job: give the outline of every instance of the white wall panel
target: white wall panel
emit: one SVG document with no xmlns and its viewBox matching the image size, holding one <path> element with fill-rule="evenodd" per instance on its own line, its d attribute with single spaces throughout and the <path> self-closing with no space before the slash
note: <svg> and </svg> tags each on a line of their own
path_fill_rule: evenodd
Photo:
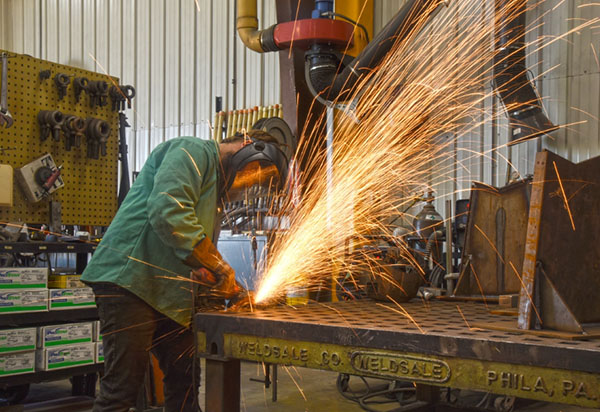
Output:
<svg viewBox="0 0 600 412">
<path fill-rule="evenodd" d="M 131 170 L 139 170 L 150 152 L 156 145 L 168 139 L 182 135 L 194 135 L 205 139 L 211 136 L 211 124 L 214 118 L 215 96 L 223 97 L 223 110 L 229 110 L 280 103 L 279 72 L 277 54 L 262 56 L 245 48 L 235 33 L 235 0 L 197 0 L 184 0 L 0 0 L 0 48 L 90 70 L 105 72 L 120 78 L 122 83 L 135 85 L 137 91 L 132 110 L 127 112 L 132 127 L 128 134 Z M 275 0 L 259 0 L 259 16 L 262 28 L 275 23 Z"/>
<path fill-rule="evenodd" d="M 467 198 L 470 180 L 481 180 L 486 183 L 501 186 L 505 185 L 508 161 L 512 163 L 519 175 L 524 176 L 533 173 L 536 152 L 542 148 L 547 148 L 573 161 L 578 162 L 600 155 L 599 119 L 600 115 L 600 64 L 597 56 L 600 52 L 600 33 L 597 22 L 566 36 L 568 32 L 585 22 L 600 18 L 600 6 L 592 0 L 547 0 L 543 2 L 532 0 L 528 5 L 538 4 L 527 15 L 529 30 L 526 37 L 529 44 L 527 62 L 551 120 L 556 124 L 565 126 L 553 135 L 507 148 L 508 136 L 508 123 L 501 103 L 495 95 L 490 94 L 481 108 L 487 117 L 482 127 L 467 134 L 458 136 L 453 153 L 451 146 L 445 150 L 446 156 L 440 162 L 439 169 L 442 176 L 432 176 L 432 182 L 437 182 L 438 197 L 442 198 L 456 191 L 454 198 Z M 375 32 L 379 31 L 403 4 L 404 0 L 375 0 Z M 481 3 L 483 19 L 493 9 L 493 0 L 485 0 Z M 483 150 L 484 156 L 469 155 L 469 150 Z M 496 122 L 491 121 L 494 109 L 500 113 Z M 435 206 L 441 211 L 444 207 L 439 200 Z M 490 91 L 490 85 L 483 85 L 485 91 Z M 455 164 L 449 166 L 449 158 Z M 448 172 L 449 167 L 454 169 L 453 173 Z"/>
</svg>

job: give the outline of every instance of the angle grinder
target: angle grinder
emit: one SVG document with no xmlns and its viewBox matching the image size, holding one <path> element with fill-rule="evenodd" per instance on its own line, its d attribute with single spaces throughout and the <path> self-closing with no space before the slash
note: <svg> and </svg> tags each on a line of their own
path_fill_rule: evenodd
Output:
<svg viewBox="0 0 600 412">
<path fill-rule="evenodd" d="M 228 285 L 223 281 L 220 285 L 215 274 L 204 268 L 201 268 L 192 272 L 192 278 L 196 280 L 194 283 L 194 294 L 196 298 L 195 310 L 198 311 L 209 309 L 223 309 L 228 308 L 239 309 L 247 307 L 251 307 L 254 300 L 254 293 L 249 291 L 239 284 L 236 280 L 233 285 Z"/>
</svg>

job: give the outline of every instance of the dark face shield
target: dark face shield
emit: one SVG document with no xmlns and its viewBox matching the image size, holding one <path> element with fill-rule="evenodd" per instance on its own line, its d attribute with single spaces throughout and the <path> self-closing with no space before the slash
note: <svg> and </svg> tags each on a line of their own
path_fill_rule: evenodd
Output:
<svg viewBox="0 0 600 412">
<path fill-rule="evenodd" d="M 225 196 L 225 201 L 231 202 L 254 198 L 263 197 L 281 190 L 285 184 L 287 178 L 288 160 L 284 153 L 274 144 L 256 140 L 245 146 L 233 155 L 225 168 L 226 177 Z"/>
<path fill-rule="evenodd" d="M 228 201 L 238 201 L 247 198 L 253 198 L 266 196 L 281 187 L 281 177 L 276 166 L 263 161 L 252 161 L 236 173 L 230 188 L 227 192 Z"/>
</svg>

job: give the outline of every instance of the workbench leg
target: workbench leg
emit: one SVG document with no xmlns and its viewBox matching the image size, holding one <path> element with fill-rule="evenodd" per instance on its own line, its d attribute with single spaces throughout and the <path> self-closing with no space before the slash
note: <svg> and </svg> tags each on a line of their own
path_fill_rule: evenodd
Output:
<svg viewBox="0 0 600 412">
<path fill-rule="evenodd" d="M 240 412 L 240 361 L 237 359 L 219 360 L 207 358 L 206 361 L 206 412 Z"/>
<path fill-rule="evenodd" d="M 278 392 L 278 365 L 276 364 L 272 364 L 273 369 L 272 378 L 272 401 L 275 402 L 277 401 Z"/>
</svg>

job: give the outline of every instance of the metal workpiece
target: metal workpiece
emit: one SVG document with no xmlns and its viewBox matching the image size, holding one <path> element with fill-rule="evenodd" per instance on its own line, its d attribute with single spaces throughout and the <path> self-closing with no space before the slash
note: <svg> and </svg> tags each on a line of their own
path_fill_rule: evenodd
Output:
<svg viewBox="0 0 600 412">
<path fill-rule="evenodd" d="M 600 408 L 600 338 L 583 341 L 570 341 L 554 338 L 472 328 L 469 323 L 493 321 L 496 317 L 489 314 L 484 304 L 435 301 L 405 303 L 400 307 L 392 303 L 381 304 L 366 300 L 347 302 L 308 305 L 297 307 L 278 307 L 250 312 L 236 312 L 200 313 L 195 316 L 195 327 L 202 339 L 198 339 L 199 351 L 226 359 L 238 359 L 275 364 L 284 364 L 366 376 L 406 380 L 439 386 L 486 391 L 513 396 Z"/>
</svg>

